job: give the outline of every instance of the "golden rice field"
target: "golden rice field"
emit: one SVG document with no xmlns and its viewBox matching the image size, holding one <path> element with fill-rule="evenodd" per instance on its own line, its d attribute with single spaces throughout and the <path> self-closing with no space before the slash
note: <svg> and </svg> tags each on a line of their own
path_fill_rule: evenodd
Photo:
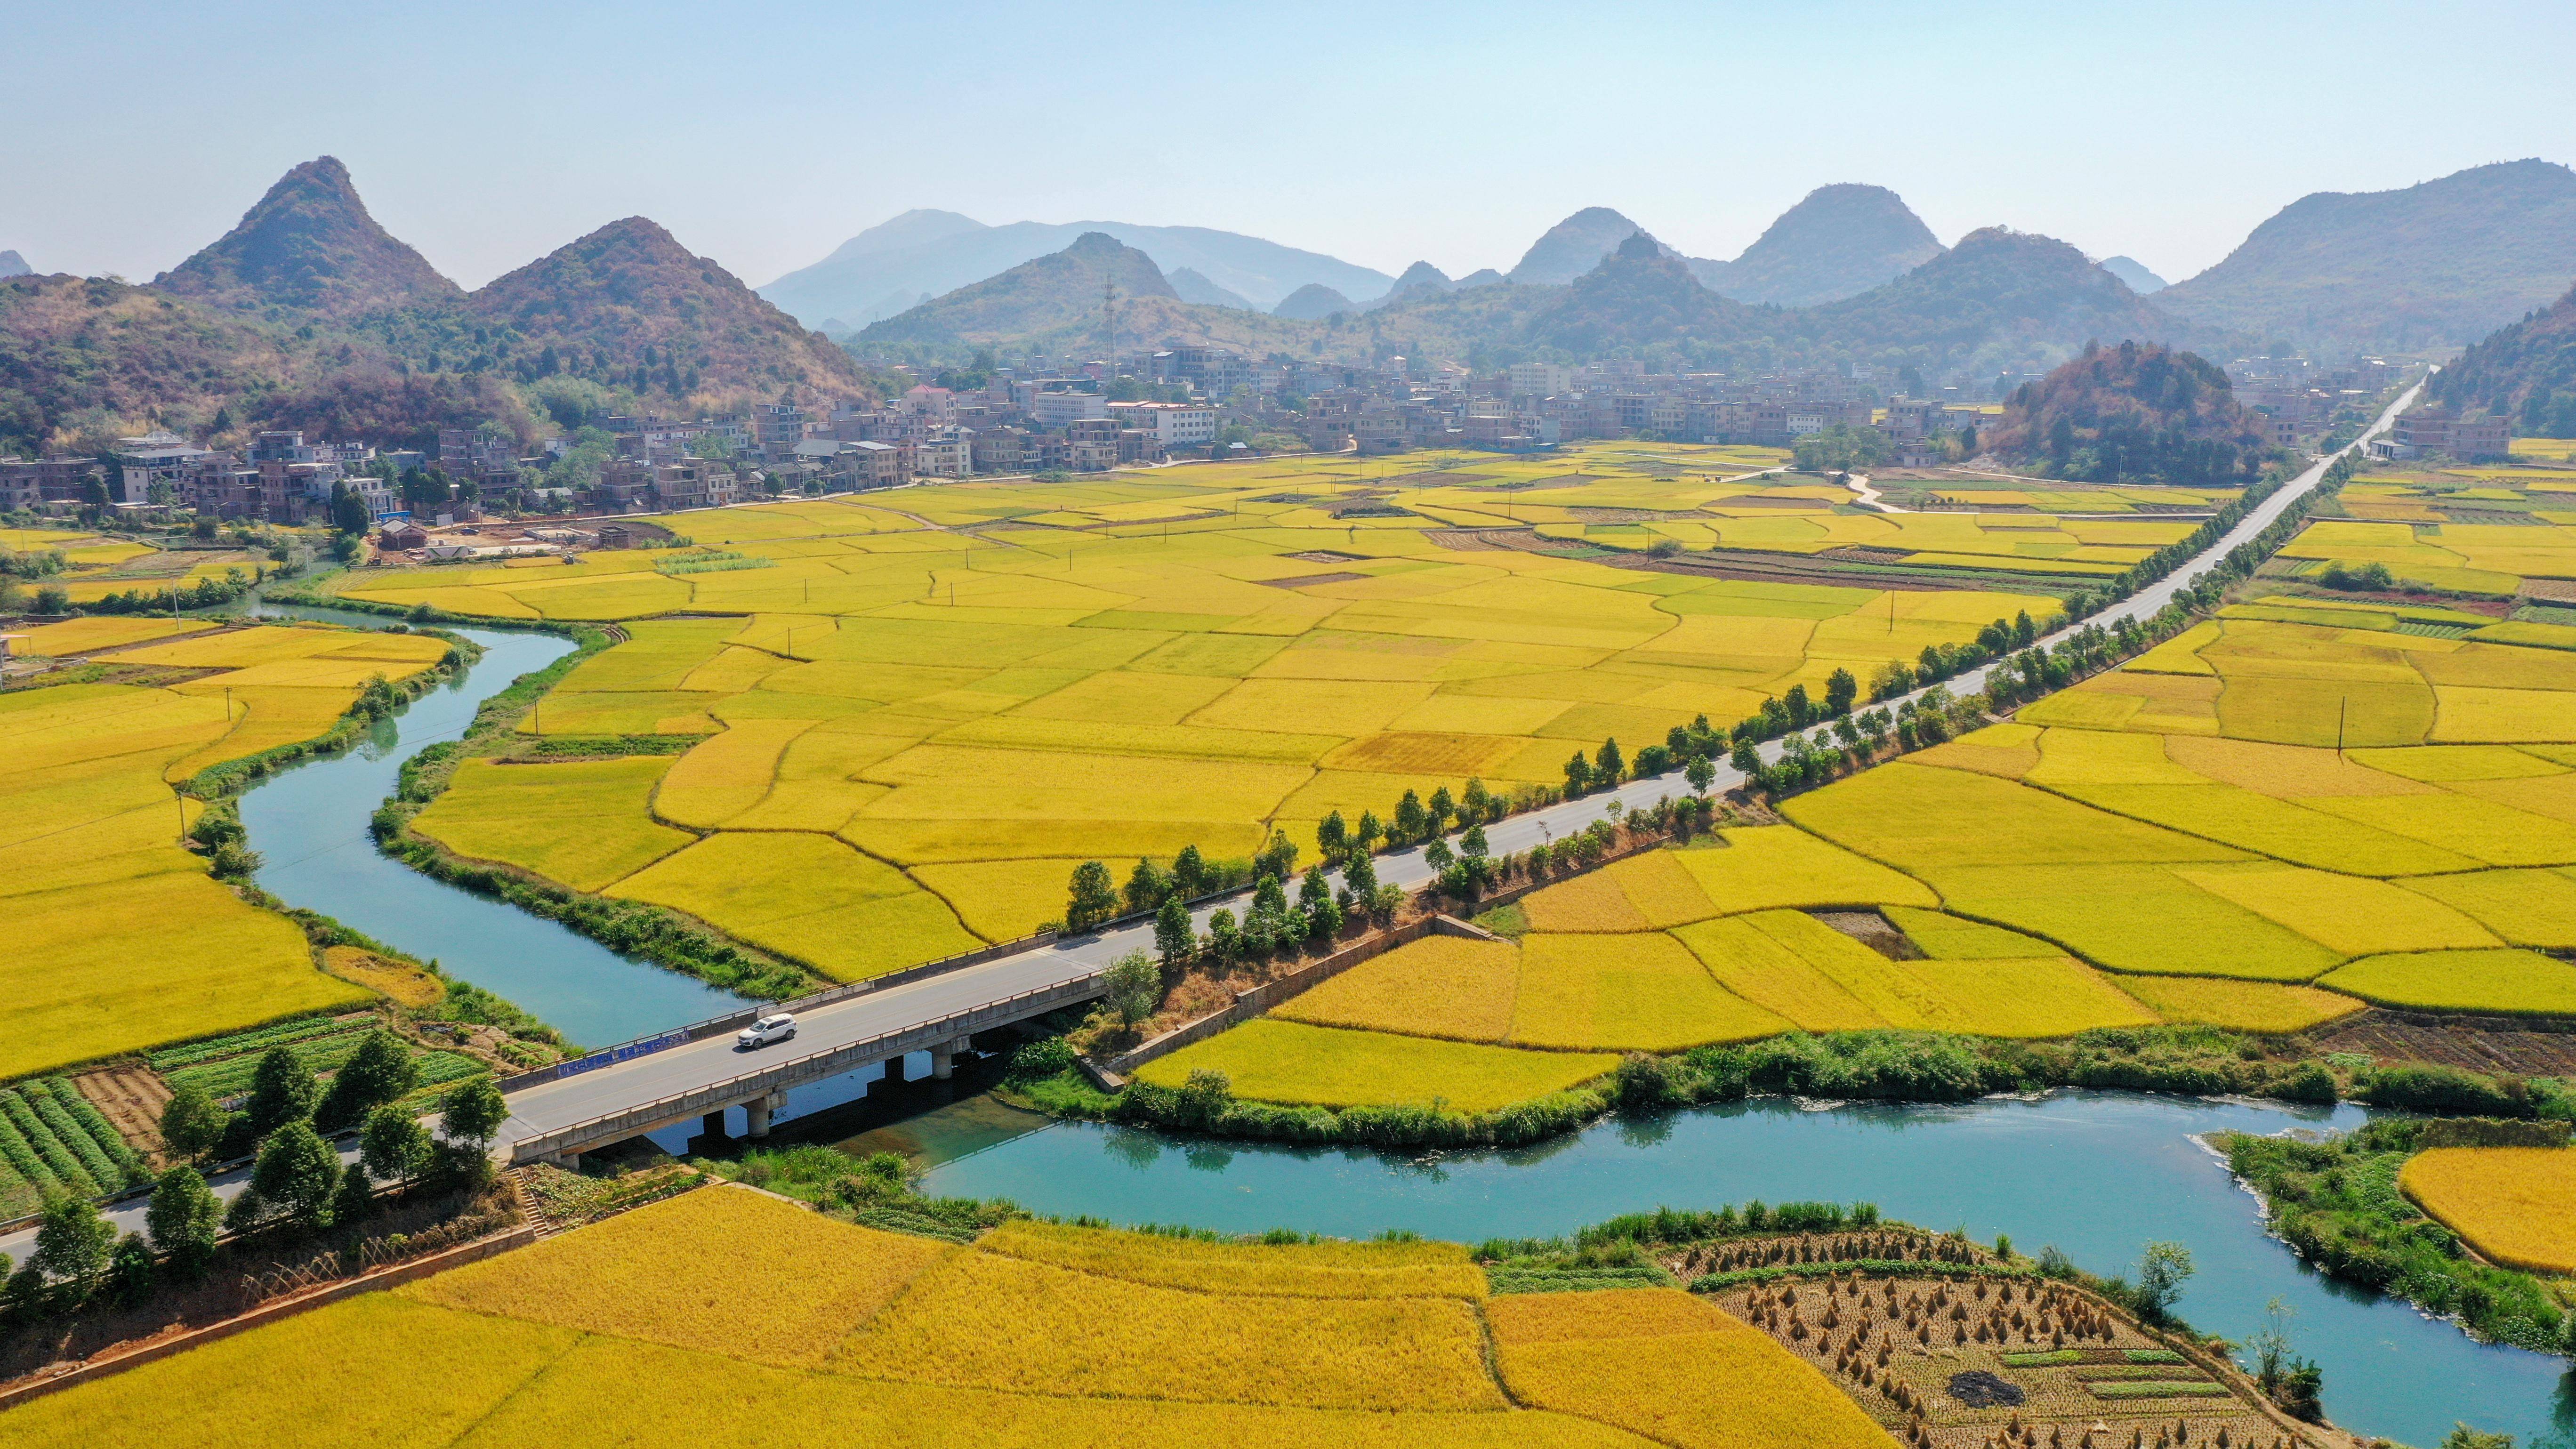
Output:
<svg viewBox="0 0 2576 1449">
<path fill-rule="evenodd" d="M 372 993 L 322 973 L 300 928 L 250 904 L 208 876 L 206 860 L 178 844 L 192 809 L 170 787 L 209 766 L 326 732 L 370 677 L 405 678 L 435 664 L 448 646 L 433 638 L 310 627 L 139 629 L 144 620 L 76 620 L 31 631 L 40 647 L 122 663 L 163 664 L 201 672 L 170 685 L 69 684 L 0 693 L 0 845 L 0 899 L 11 920 L 11 947 L 0 964 L 9 1003 L 0 1042 L 0 1079 L 316 1010 L 364 1003 Z"/>
<path fill-rule="evenodd" d="M 1137 1080 L 1161 1086 L 1182 1086 L 1191 1071 L 1203 1069 L 1226 1073 L 1236 1096 L 1290 1104 L 1326 1106 L 1427 1104 L 1437 1100 L 1462 1113 L 1486 1111 L 1572 1087 L 1612 1070 L 1619 1060 L 1613 1055 L 1567 1051 L 1531 1051 L 1376 1031 L 1332 1029 L 1288 1019 L 1260 1018 L 1142 1065 L 1135 1074 Z"/>
<path fill-rule="evenodd" d="M 1550 885 L 1520 902 L 1531 933 L 1516 943 L 1423 942 L 1369 962 L 1278 1008 L 1275 1015 L 1337 1032 L 1271 1036 L 1242 1095 L 1303 1102 L 1386 1101 L 1389 1080 L 1368 1070 L 1366 1046 L 1409 1055 L 1436 1037 L 1544 1059 L 1551 1050 L 1665 1050 L 1781 1032 L 1909 1028 L 2035 1039 L 2167 1020 L 2279 1035 L 2305 1031 L 2374 1005 L 2490 1016 L 2576 1016 L 2576 967 L 2541 952 L 2576 947 L 2576 724 L 2549 726 L 2576 705 L 2576 652 L 2277 616 L 2338 608 L 2302 600 L 2236 606 L 2122 668 L 2020 710 L 2017 718 L 1785 801 L 1786 825 L 1731 829 Z M 1166 1060 L 1183 1066 L 1233 1060 L 1240 1049 L 1223 1035 Z M 2516 722 L 2477 740 L 2453 709 L 2466 696 L 2476 718 Z"/>
<path fill-rule="evenodd" d="M 1495 1299 L 1488 1307 L 1499 1371 L 1514 1397 L 1524 1404 L 1608 1422 L 1660 1443 L 1695 1449 L 1753 1449 L 1763 1445 L 1884 1447 L 1890 1436 L 1815 1368 L 1781 1348 L 1769 1336 L 1693 1296 L 1675 1289 L 1632 1289 L 1585 1293 L 1527 1294 Z"/>
<path fill-rule="evenodd" d="M 2429 466 L 2413 463 L 2378 464 L 2346 485 L 2340 497 L 2349 519 L 2319 520 L 2281 552 L 2307 576 L 2319 575 L 2329 563 L 2385 565 L 2400 581 L 2461 593 L 2511 597 L 2532 580 L 2576 580 L 2576 471 L 2561 447 L 2554 458 L 2531 457 L 2524 466 Z M 2536 440 L 2516 440 L 2517 453 Z"/>
<path fill-rule="evenodd" d="M 2407 1160 L 2398 1177 L 2402 1190 L 2426 1211 L 2493 1261 L 2551 1276 L 2576 1275 L 2576 1149 L 2536 1147 L 2433 1148 Z"/>
<path fill-rule="evenodd" d="M 1567 518 L 1577 509 L 1688 511 L 1746 494 L 1806 506 L 1762 472 L 1779 454 L 1624 443 L 1574 448 L 1545 459 L 1479 459 L 1425 478 L 1423 461 L 1312 457 L 1040 483 L 966 483 L 700 512 L 658 520 L 694 540 L 771 561 L 767 568 L 668 574 L 643 550 L 586 554 L 574 565 L 363 570 L 345 585 L 354 598 L 483 614 L 624 621 L 631 638 L 577 667 L 520 726 L 553 738 L 672 734 L 699 741 L 675 762 L 608 767 L 468 765 L 418 828 L 464 854 L 520 866 L 578 887 L 665 904 L 838 979 L 856 979 L 1026 934 L 1062 912 L 1065 879 L 1080 860 L 1250 855 L 1275 828 L 1304 841 L 1328 813 L 1389 815 L 1405 791 L 1561 784 L 1565 758 L 1615 737 L 1631 752 L 1701 715 L 1728 724 L 1796 684 L 1817 695 L 1837 668 L 1860 676 L 2018 612 L 2054 612 L 2050 595 L 1782 585 L 1648 571 L 1591 559 L 1479 546 L 1457 531 Z M 1668 871 L 1647 930 L 1714 907 L 1690 877 Z M 1870 872 L 1865 861 L 1800 859 L 1795 871 Z M 566 837 L 586 797 L 601 829 Z M 1721 892 L 1781 889 L 1727 878 Z M 1811 516 L 1853 524 L 1816 498 Z"/>
<path fill-rule="evenodd" d="M 961 1248 L 851 1227 L 746 1189 L 718 1185 L 385 1293 L 362 1295 L 10 1409 L 11 1443 L 46 1449 L 141 1442 L 177 1449 L 255 1442 L 400 1446 L 617 1445 L 659 1441 L 684 1422 L 691 1442 L 721 1449 L 852 1439 L 935 1446 L 1351 1445 L 1366 1449 L 1644 1449 L 1645 1445 L 1862 1444 L 1879 1431 L 1820 1374 L 1755 1329 L 1677 1290 L 1489 1298 L 1463 1249 L 1447 1244 L 1248 1245 L 1022 1223 Z"/>
</svg>

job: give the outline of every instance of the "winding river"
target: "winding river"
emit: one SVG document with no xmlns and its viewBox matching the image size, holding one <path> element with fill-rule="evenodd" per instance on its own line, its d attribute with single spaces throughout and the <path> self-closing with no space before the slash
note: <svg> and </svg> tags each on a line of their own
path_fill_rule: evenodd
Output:
<svg viewBox="0 0 2576 1449">
<path fill-rule="evenodd" d="M 265 858 L 257 882 L 290 905 L 309 907 L 423 959 L 434 959 L 451 975 L 501 994 L 586 1046 L 611 1044 L 719 1014 L 741 1004 L 732 994 L 690 978 L 621 956 L 594 941 L 495 900 L 431 879 L 378 852 L 367 827 L 374 811 L 397 786 L 400 762 L 426 745 L 457 738 L 469 727 L 480 704 L 520 675 L 543 668 L 576 647 L 558 636 L 531 632 L 465 628 L 453 630 L 485 649 L 480 662 L 377 727 L 360 748 L 285 770 L 243 795 L 239 809 L 251 843 Z M 385 620 L 352 611 L 261 604 L 259 612 L 382 627 Z"/>
<path fill-rule="evenodd" d="M 851 1141 L 854 1151 L 891 1144 L 926 1151 L 931 1192 L 1009 1197 L 1036 1211 L 1251 1231 L 1276 1227 L 1358 1236 L 1395 1226 L 1450 1239 L 1555 1234 L 1629 1210 L 1801 1199 L 1868 1200 L 1900 1218 L 1989 1240 L 2004 1232 L 2026 1253 L 2053 1244 L 2095 1273 L 2133 1273 L 2142 1243 L 2163 1238 L 2187 1243 L 2199 1264 L 2180 1311 L 2200 1328 L 2240 1340 L 2261 1327 L 2271 1298 L 2293 1308 L 2295 1348 L 2324 1365 L 2328 1411 L 2346 1428 L 2430 1447 L 2460 1419 L 2534 1443 L 2576 1446 L 2576 1385 L 2562 1359 L 2473 1343 L 2452 1325 L 2325 1280 L 2263 1232 L 2257 1205 L 2194 1136 L 2222 1129 L 2268 1132 L 2350 1128 L 2361 1110 L 2067 1092 L 1954 1106 L 1811 1106 L 1767 1101 L 1604 1122 L 1537 1148 L 1413 1158 L 1359 1151 L 1213 1143 L 1026 1116 L 973 1096 Z M 549 634 L 466 628 L 486 654 L 472 669 L 381 724 L 361 748 L 272 776 L 241 800 L 251 843 L 267 857 L 259 882 L 289 904 L 313 908 L 511 999 L 587 1045 L 609 1044 L 719 1013 L 736 1003 L 728 993 L 619 955 L 554 924 L 420 875 L 375 851 L 366 826 L 410 752 L 463 733 L 483 698 L 572 648 Z M 855 1077 L 793 1093 L 780 1139 L 837 1140 L 832 1124 L 868 1086 Z M 262 606 L 262 611 L 380 626 L 365 614 Z M 896 1091 L 902 1111 L 929 1099 Z"/>
</svg>

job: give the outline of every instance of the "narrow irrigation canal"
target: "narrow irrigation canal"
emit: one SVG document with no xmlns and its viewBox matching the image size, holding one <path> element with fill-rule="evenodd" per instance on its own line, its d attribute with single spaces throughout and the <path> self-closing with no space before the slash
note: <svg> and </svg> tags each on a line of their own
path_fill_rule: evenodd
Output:
<svg viewBox="0 0 2576 1449">
<path fill-rule="evenodd" d="M 2084 1092 L 1953 1106 L 1848 1106 L 1817 1110 L 1775 1100 L 1605 1122 L 1536 1148 L 1413 1158 L 1364 1151 L 1218 1143 L 1031 1117 L 957 1083 L 875 1083 L 873 1070 L 791 1092 L 778 1141 L 822 1141 L 854 1153 L 896 1149 L 929 1166 L 928 1191 L 1010 1198 L 1035 1211 L 1252 1231 L 1281 1226 L 1352 1237 L 1397 1227 L 1454 1240 L 1554 1234 L 1634 1209 L 1807 1199 L 1872 1200 L 1893 1216 L 1990 1240 L 2003 1232 L 2025 1253 L 2053 1243 L 2096 1274 L 2132 1274 L 2142 1243 L 2163 1238 L 2187 1243 L 2199 1264 L 2180 1309 L 2197 1327 L 2241 1340 L 2263 1327 L 2266 1302 L 2277 1297 L 2294 1309 L 2296 1349 L 2325 1367 L 2329 1414 L 2345 1428 L 2429 1447 L 2460 1420 L 2534 1444 L 2576 1446 L 2576 1382 L 2561 1359 L 2472 1342 L 2453 1325 L 2324 1279 L 2264 1232 L 2256 1203 L 2193 1137 L 2204 1132 L 2347 1129 L 2362 1112 Z M 552 635 L 463 628 L 487 652 L 470 671 L 384 722 L 361 748 L 275 775 L 241 800 L 251 843 L 267 857 L 259 882 L 288 903 L 321 911 L 515 1001 L 585 1044 L 609 1044 L 716 1014 L 737 1003 L 727 992 L 616 954 L 555 924 L 419 875 L 375 851 L 366 826 L 409 753 L 463 733 L 482 700 L 573 647 Z M 377 627 L 381 620 L 341 611 L 273 607 L 263 611 Z M 685 1129 L 655 1136 L 669 1150 L 689 1150 Z"/>
</svg>

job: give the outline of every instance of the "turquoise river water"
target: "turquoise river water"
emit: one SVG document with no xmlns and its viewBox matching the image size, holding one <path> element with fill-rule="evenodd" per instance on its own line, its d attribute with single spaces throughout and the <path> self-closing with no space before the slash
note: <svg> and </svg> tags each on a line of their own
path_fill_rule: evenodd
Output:
<svg viewBox="0 0 2576 1449">
<path fill-rule="evenodd" d="M 1630 1210 L 1805 1199 L 1876 1202 L 1888 1215 L 1989 1240 L 2003 1232 L 2025 1253 L 2053 1244 L 2097 1274 L 2131 1273 L 2146 1241 L 2183 1241 L 2199 1265 L 2179 1310 L 2199 1328 L 2241 1340 L 2263 1326 L 2266 1303 L 2277 1297 L 2295 1310 L 2295 1347 L 2325 1367 L 2328 1412 L 2345 1428 L 2429 1447 L 2461 1420 L 2542 1443 L 2576 1446 L 2576 1383 L 2562 1359 L 2474 1343 L 2450 1324 L 2324 1279 L 2264 1232 L 2257 1203 L 2194 1137 L 2210 1131 L 2342 1130 L 2364 1120 L 2361 1111 L 2080 1092 L 1946 1106 L 1806 1106 L 1773 1100 L 1601 1123 L 1538 1148 L 1414 1158 L 1368 1152 L 1217 1143 L 1028 1117 L 979 1096 L 951 1103 L 881 1089 L 874 1099 L 912 1116 L 849 1141 L 854 1151 L 892 1144 L 922 1155 L 931 1192 L 1008 1197 L 1035 1211 L 1250 1231 L 1279 1227 L 1356 1237 L 1396 1226 L 1451 1240 L 1555 1234 Z M 316 909 L 515 1001 L 586 1045 L 606 1045 L 716 1014 L 737 1003 L 728 993 L 614 953 L 557 925 L 419 875 L 375 851 L 365 826 L 410 752 L 462 733 L 482 699 L 572 647 L 550 635 L 465 628 L 487 653 L 465 676 L 422 698 L 349 754 L 292 768 L 246 794 L 241 808 L 266 888 L 292 904 Z M 814 1115 L 803 1132 L 782 1120 L 782 1139 L 840 1140 L 831 1115 L 865 1110 L 875 1072 L 798 1090 L 786 1116 Z M 268 611 L 378 626 L 363 614 L 279 608 Z"/>
</svg>

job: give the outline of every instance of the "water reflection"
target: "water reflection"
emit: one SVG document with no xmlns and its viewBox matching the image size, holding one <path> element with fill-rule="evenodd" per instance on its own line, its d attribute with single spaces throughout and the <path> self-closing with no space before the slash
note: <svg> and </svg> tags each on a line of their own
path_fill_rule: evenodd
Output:
<svg viewBox="0 0 2576 1449">
<path fill-rule="evenodd" d="M 2459 1420 L 2533 1439 L 2565 1424 L 2572 1396 L 2562 1360 L 2479 1343 L 2403 1304 L 2324 1279 L 2262 1230 L 2254 1201 L 2195 1137 L 2213 1131 L 2347 1130 L 2366 1119 L 2361 1110 L 2082 1093 L 1932 1106 L 1804 1104 L 1773 1099 L 1609 1121 L 1532 1148 L 1406 1156 L 1345 1149 L 1230 1142 L 1217 1152 L 1198 1142 L 1091 1124 L 1062 1123 L 934 1168 L 927 1180 L 933 1192 L 1008 1197 L 1040 1212 L 1255 1232 L 1278 1226 L 1360 1239 L 1394 1227 L 1457 1241 L 1560 1234 L 1624 1211 L 1807 1199 L 1877 1202 L 1889 1215 L 1989 1241 L 2004 1232 L 2026 1253 L 2053 1245 L 2096 1274 L 2133 1274 L 2144 1242 L 2168 1238 L 2189 1244 L 2199 1265 L 2180 1307 L 2196 1326 L 2240 1341 L 2264 1325 L 2265 1302 L 2277 1295 L 2297 1313 L 2297 1349 L 2325 1365 L 2329 1413 L 2347 1427 L 2429 1446 Z"/>
</svg>

